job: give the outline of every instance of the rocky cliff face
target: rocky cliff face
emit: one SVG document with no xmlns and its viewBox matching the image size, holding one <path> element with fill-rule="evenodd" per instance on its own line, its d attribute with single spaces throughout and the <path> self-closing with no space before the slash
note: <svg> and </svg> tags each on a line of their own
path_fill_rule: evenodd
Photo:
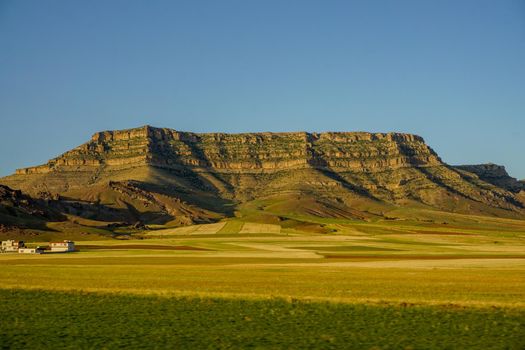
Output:
<svg viewBox="0 0 525 350">
<path fill-rule="evenodd" d="M 70 199 L 94 202 L 107 207 L 127 211 L 139 220 L 166 222 L 170 217 L 182 223 L 201 222 L 235 214 L 239 207 L 251 202 L 269 198 L 287 198 L 289 205 L 278 206 L 293 211 L 300 207 L 304 212 L 337 217 L 363 217 L 378 215 L 397 207 L 416 207 L 466 213 L 523 218 L 525 204 L 521 195 L 516 194 L 510 182 L 501 181 L 507 173 L 496 168 L 481 172 L 479 168 L 451 167 L 441 161 L 437 154 L 419 136 L 399 133 L 336 132 L 318 133 L 295 132 L 291 133 L 256 133 L 234 134 L 216 133 L 200 134 L 146 126 L 129 130 L 100 132 L 93 135 L 90 141 L 49 161 L 44 165 L 17 170 L 16 174 L 0 179 L 0 183 L 35 194 L 44 191 L 61 195 Z M 373 208 L 379 208 L 373 213 L 368 212 Z M 315 203 L 310 207 L 304 203 Z"/>
<path fill-rule="evenodd" d="M 162 167 L 184 167 L 208 169 L 221 172 L 255 172 L 315 167 L 343 168 L 358 171 L 367 171 L 410 166 L 425 166 L 441 164 L 439 158 L 424 142 L 422 138 L 414 135 L 394 133 L 383 134 L 379 133 L 350 132 L 328 133 L 308 133 L 304 132 L 284 133 L 225 134 L 221 133 L 199 134 L 145 126 L 141 128 L 121 131 L 108 131 L 96 133 L 90 141 L 50 161 L 44 165 L 17 170 L 16 174 L 43 174 L 64 169 L 86 170 L 103 166 L 125 167 L 146 164 Z"/>
</svg>

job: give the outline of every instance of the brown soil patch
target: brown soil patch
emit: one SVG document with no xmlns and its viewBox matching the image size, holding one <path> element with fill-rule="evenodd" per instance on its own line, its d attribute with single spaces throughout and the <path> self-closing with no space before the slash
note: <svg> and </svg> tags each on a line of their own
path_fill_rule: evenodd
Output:
<svg viewBox="0 0 525 350">
<path fill-rule="evenodd" d="M 80 251 L 84 249 L 97 250 L 97 249 L 112 250 L 130 250 L 134 249 L 149 250 L 187 250 L 206 251 L 210 251 L 210 249 L 188 246 L 180 246 L 158 245 L 134 244 L 128 244 L 124 245 L 83 245 L 77 246 L 77 251 Z"/>
<path fill-rule="evenodd" d="M 420 234 L 428 234 L 445 235 L 449 235 L 468 236 L 475 236 L 475 234 L 457 232 L 437 231 L 425 230 L 411 230 L 412 232 Z"/>
<path fill-rule="evenodd" d="M 367 260 L 439 260 L 462 259 L 525 259 L 525 255 L 393 255 L 347 255 L 325 254 L 321 254 L 327 259 L 344 259 Z"/>
</svg>

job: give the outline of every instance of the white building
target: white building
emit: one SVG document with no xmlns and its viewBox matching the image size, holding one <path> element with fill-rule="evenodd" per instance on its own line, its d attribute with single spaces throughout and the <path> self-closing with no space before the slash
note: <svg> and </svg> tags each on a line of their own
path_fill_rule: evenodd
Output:
<svg viewBox="0 0 525 350">
<path fill-rule="evenodd" d="M 18 253 L 25 254 L 42 254 L 44 251 L 44 249 L 39 247 L 35 248 L 20 248 L 18 249 Z"/>
<path fill-rule="evenodd" d="M 51 242 L 50 244 L 51 252 L 71 252 L 75 250 L 75 246 L 73 241 L 65 240 L 62 242 Z"/>
<path fill-rule="evenodd" d="M 25 247 L 24 243 L 23 241 L 7 240 L 1 242 L 1 252 L 16 252 L 21 248 Z"/>
</svg>

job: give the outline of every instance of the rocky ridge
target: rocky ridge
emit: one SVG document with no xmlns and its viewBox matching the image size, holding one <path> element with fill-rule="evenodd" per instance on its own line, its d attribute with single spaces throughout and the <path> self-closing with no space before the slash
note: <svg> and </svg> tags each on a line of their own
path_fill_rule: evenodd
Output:
<svg viewBox="0 0 525 350">
<path fill-rule="evenodd" d="M 488 163 L 489 164 L 469 165 L 465 165 L 455 166 L 455 168 L 463 170 L 477 175 L 480 179 L 484 181 L 513 192 L 519 192 L 525 189 L 525 181 L 519 181 L 508 174 L 504 166 Z"/>
</svg>

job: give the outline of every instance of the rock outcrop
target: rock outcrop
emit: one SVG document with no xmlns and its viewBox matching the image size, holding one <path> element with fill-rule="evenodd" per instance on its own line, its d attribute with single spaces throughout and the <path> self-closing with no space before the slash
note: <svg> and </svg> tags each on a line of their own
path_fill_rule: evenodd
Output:
<svg viewBox="0 0 525 350">
<path fill-rule="evenodd" d="M 468 165 L 455 166 L 455 168 L 463 170 L 477 175 L 480 179 L 484 181 L 513 192 L 517 193 L 525 189 L 525 182 L 519 181 L 515 178 L 511 177 L 507 172 L 504 166 L 488 163 L 490 164 Z"/>
</svg>

